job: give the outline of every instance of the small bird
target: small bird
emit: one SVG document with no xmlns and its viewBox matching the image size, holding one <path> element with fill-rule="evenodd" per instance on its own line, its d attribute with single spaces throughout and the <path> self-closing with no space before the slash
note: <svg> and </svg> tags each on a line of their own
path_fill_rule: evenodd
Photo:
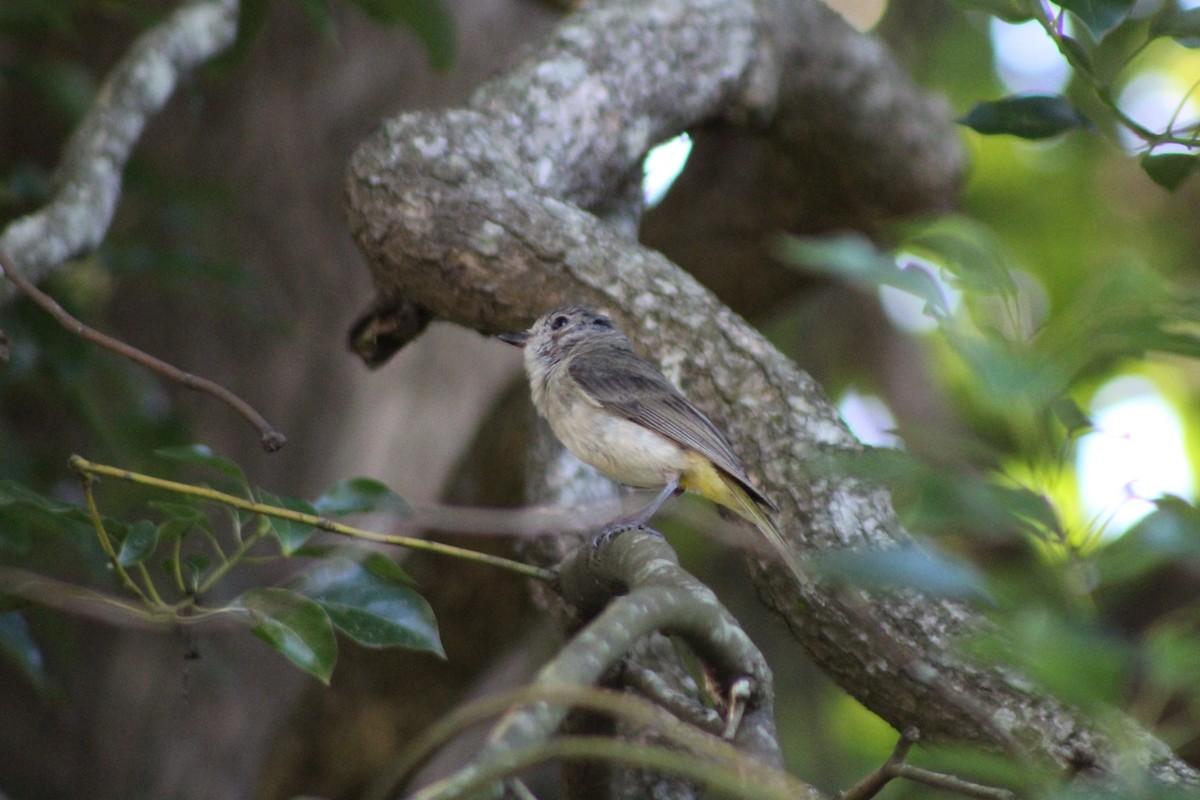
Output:
<svg viewBox="0 0 1200 800">
<path fill-rule="evenodd" d="M 753 485 L 730 445 L 712 422 L 691 404 L 661 372 L 634 352 L 630 340 L 603 314 L 584 306 L 570 305 L 546 313 L 527 332 L 502 334 L 500 340 L 524 348 L 524 364 L 531 386 L 533 402 L 561 442 L 579 458 L 618 482 L 640 488 L 664 487 L 658 496 L 628 524 L 643 526 L 670 496 L 682 490 L 692 491 L 726 507 L 753 523 L 791 564 L 790 548 L 766 513 L 778 508 Z"/>
</svg>

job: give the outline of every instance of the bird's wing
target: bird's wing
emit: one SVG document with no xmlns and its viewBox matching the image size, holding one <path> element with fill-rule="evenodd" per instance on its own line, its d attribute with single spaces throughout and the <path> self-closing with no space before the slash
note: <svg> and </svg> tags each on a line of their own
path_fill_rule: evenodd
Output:
<svg viewBox="0 0 1200 800">
<path fill-rule="evenodd" d="M 715 465 L 738 481 L 755 500 L 775 511 L 775 505 L 751 484 L 740 461 L 725 438 L 708 418 L 698 410 L 654 367 L 631 351 L 607 350 L 600 359 L 585 351 L 576 353 L 568 362 L 568 373 L 588 395 L 603 408 L 663 435 L 709 458 Z"/>
</svg>

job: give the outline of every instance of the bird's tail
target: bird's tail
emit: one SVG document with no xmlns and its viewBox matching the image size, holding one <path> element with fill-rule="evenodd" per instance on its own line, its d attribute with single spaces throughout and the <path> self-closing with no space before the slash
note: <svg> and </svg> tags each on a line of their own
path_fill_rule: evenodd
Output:
<svg viewBox="0 0 1200 800">
<path fill-rule="evenodd" d="M 776 550 L 782 560 L 799 579 L 801 575 L 798 562 L 790 546 L 768 515 L 767 510 L 751 496 L 736 478 L 718 470 L 720 481 L 723 485 L 717 493 L 719 496 L 710 498 L 729 508 L 740 516 L 754 524 Z"/>
</svg>

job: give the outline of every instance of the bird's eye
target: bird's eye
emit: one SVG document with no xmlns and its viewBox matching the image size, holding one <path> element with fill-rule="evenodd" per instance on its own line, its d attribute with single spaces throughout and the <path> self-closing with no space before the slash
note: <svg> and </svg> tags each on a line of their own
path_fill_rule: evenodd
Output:
<svg viewBox="0 0 1200 800">
<path fill-rule="evenodd" d="M 550 326 L 552 330 L 560 330 L 568 324 L 569 318 L 564 315 L 559 315 L 553 319 Z"/>
<path fill-rule="evenodd" d="M 596 327 L 606 328 L 610 329 L 614 327 L 612 323 L 607 317 L 597 317 L 592 320 L 592 325 Z"/>
</svg>

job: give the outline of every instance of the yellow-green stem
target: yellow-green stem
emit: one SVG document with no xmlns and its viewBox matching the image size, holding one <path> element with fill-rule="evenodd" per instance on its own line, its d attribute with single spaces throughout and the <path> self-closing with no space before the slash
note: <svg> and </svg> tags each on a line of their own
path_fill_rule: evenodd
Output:
<svg viewBox="0 0 1200 800">
<path fill-rule="evenodd" d="M 101 545 L 112 566 L 124 585 L 141 599 L 144 604 L 150 604 L 146 595 L 120 563 L 111 539 L 106 530 L 95 499 L 92 487 L 93 480 L 88 474 L 81 474 L 82 484 L 89 513 Z"/>
<path fill-rule="evenodd" d="M 94 463 L 74 454 L 69 461 L 70 467 L 85 475 L 100 475 L 215 502 L 250 512 L 310 525 L 322 530 L 354 538 L 404 547 L 454 557 L 503 569 L 531 578 L 547 582 L 555 579 L 555 573 L 549 570 L 504 558 L 432 541 L 397 535 L 383 534 L 342 524 L 319 516 L 263 504 L 241 498 L 206 487 L 196 486 L 158 478 L 107 465 Z"/>
</svg>

